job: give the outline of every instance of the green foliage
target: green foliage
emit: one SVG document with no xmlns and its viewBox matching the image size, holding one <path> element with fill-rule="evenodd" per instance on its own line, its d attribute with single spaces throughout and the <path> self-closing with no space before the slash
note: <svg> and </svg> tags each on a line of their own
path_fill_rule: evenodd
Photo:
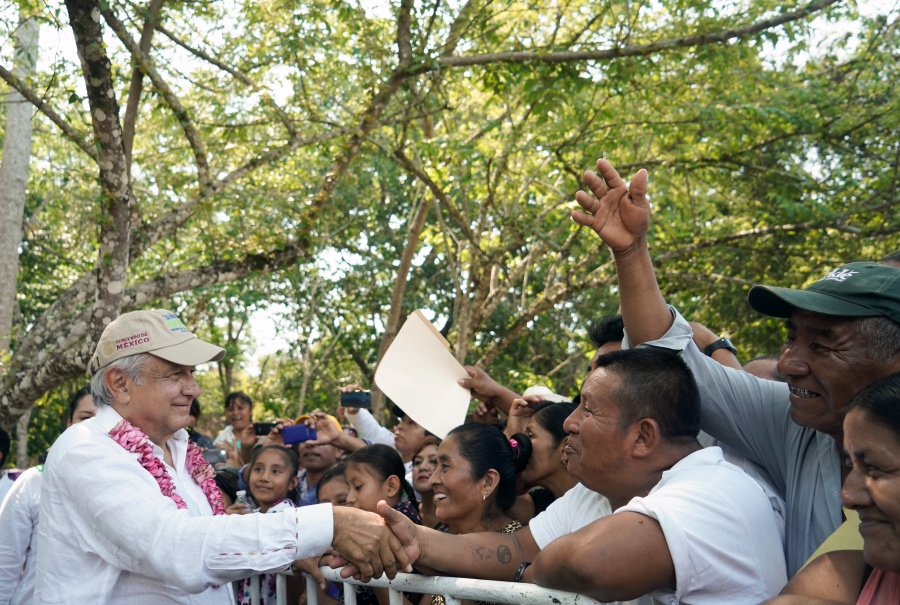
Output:
<svg viewBox="0 0 900 605">
<path fill-rule="evenodd" d="M 141 302 L 176 308 L 201 335 L 229 350 L 229 361 L 199 373 L 209 416 L 219 415 L 226 390 L 240 388 L 261 402 L 256 414 L 272 417 L 334 407 L 336 387 L 354 381 L 370 386 L 410 223 L 420 203 L 430 203 L 401 302 L 402 316 L 425 307 L 468 364 L 487 358 L 492 376 L 518 390 L 539 382 L 570 395 L 576 393 L 590 354 L 585 333 L 589 321 L 617 311 L 614 269 L 592 233 L 580 231 L 567 217 L 583 172 L 604 154 L 626 175 L 648 166 L 654 214 L 652 248 L 664 294 L 687 315 L 733 337 L 743 357 L 779 350 L 779 324 L 750 312 L 744 301 L 751 283 L 800 285 L 839 261 L 880 256 L 899 248 L 897 148 L 900 140 L 896 7 L 866 19 L 842 4 L 816 17 L 851 32 L 823 44 L 819 27 L 804 19 L 745 38 L 598 61 L 489 61 L 483 65 L 437 68 L 448 47 L 456 57 L 516 51 L 541 53 L 621 49 L 742 27 L 803 6 L 798 2 L 567 2 L 415 3 L 410 34 L 414 65 L 434 68 L 401 81 L 379 118 L 363 118 L 398 63 L 396 11 L 391 18 L 337 1 L 194 2 L 166 5 L 161 23 L 172 35 L 242 74 L 238 78 L 156 32 L 150 56 L 157 71 L 172 86 L 205 144 L 213 179 L 260 164 L 204 198 L 198 193 L 197 169 L 180 120 L 146 79 L 136 129 L 132 172 L 135 207 L 134 242 L 150 241 L 154 222 L 187 203 L 196 203 L 188 221 L 131 261 L 128 285 L 221 261 L 275 257 L 302 236 L 310 240 L 306 257 L 234 282 L 225 278 L 174 296 Z M 24 325 L 29 325 L 97 259 L 96 226 L 101 219 L 95 166 L 38 114 L 19 287 Z M 77 65 L 63 53 L 45 53 L 35 86 L 75 129 L 88 133 L 90 118 Z M 274 318 L 289 344 L 258 362 L 260 373 L 250 377 L 250 323 L 261 311 Z M 327 201 L 325 212 L 315 212 L 312 203 L 364 119 L 377 120 Z M 109 39 L 119 95 L 126 96 L 131 60 L 116 40 Z M 110 5 L 118 13 L 141 23 L 140 7 Z M 288 143 L 291 150 L 270 163 L 262 159 Z M 0 22 L 8 40 L 12 21 L 2 12 Z M 59 6 L 46 6 L 48 23 Z"/>
</svg>

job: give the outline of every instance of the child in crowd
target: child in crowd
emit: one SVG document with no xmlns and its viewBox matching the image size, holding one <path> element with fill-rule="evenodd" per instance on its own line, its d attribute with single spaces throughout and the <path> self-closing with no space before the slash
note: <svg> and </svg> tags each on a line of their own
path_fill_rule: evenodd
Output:
<svg viewBox="0 0 900 605">
<path fill-rule="evenodd" d="M 392 447 L 381 444 L 375 444 L 359 449 L 345 460 L 345 474 L 349 489 L 346 499 L 347 505 L 371 512 L 376 512 L 376 505 L 381 500 L 401 512 L 417 524 L 421 524 L 421 518 L 418 512 L 416 498 L 412 487 L 405 478 L 405 467 L 400 454 Z M 389 605 L 389 593 L 387 589 L 375 589 L 357 585 L 357 604 L 362 605 Z M 405 593 L 404 604 L 417 603 L 423 599 L 422 595 Z"/>
<path fill-rule="evenodd" d="M 349 487 L 345 474 L 345 468 L 343 463 L 337 465 L 323 475 L 318 482 L 318 503 L 329 503 L 335 506 L 346 506 Z"/>
<path fill-rule="evenodd" d="M 298 483 L 297 475 L 299 468 L 297 456 L 292 450 L 279 446 L 272 445 L 259 448 L 255 451 L 249 465 L 248 485 L 252 498 L 258 507 L 251 512 L 263 513 L 277 512 L 293 507 Z M 276 574 L 260 574 L 256 577 L 251 577 L 239 582 L 236 598 L 239 605 L 249 605 L 251 601 L 251 587 L 254 582 L 259 582 L 260 590 L 260 602 L 264 605 L 274 605 L 276 601 Z M 299 594 L 299 581 L 292 577 L 286 577 L 289 593 Z M 226 510 L 231 514 L 242 514 L 235 505 Z"/>
<path fill-rule="evenodd" d="M 347 498 L 349 487 L 345 474 L 345 464 L 340 463 L 327 472 L 319 479 L 317 493 L 318 503 L 329 503 L 333 506 L 347 506 Z M 342 584 L 329 581 L 324 591 L 320 588 L 317 602 L 321 605 L 329 605 L 338 603 L 343 599 Z M 318 557 L 310 560 L 315 562 L 314 566 L 318 566 Z M 294 572 L 303 571 L 301 566 Z"/>
</svg>

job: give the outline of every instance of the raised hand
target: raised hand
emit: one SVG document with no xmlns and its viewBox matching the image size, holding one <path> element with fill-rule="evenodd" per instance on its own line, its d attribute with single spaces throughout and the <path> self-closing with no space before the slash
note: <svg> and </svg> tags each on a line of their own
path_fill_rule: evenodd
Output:
<svg viewBox="0 0 900 605">
<path fill-rule="evenodd" d="M 508 438 L 517 433 L 524 433 L 530 419 L 534 412 L 534 407 L 544 399 L 537 395 L 529 395 L 522 398 L 514 399 L 508 415 L 506 429 L 504 431 Z"/>
<path fill-rule="evenodd" d="M 572 218 L 576 223 L 590 228 L 597 233 L 616 255 L 626 254 L 640 242 L 645 241 L 650 220 L 650 206 L 646 196 L 648 174 L 645 169 L 639 170 L 632 178 L 630 185 L 626 184 L 612 165 L 606 160 L 601 158 L 597 162 L 597 173 L 589 171 L 584 174 L 584 182 L 592 191 L 593 195 L 583 191 L 576 192 L 576 200 L 583 209 L 572 212 Z"/>
</svg>

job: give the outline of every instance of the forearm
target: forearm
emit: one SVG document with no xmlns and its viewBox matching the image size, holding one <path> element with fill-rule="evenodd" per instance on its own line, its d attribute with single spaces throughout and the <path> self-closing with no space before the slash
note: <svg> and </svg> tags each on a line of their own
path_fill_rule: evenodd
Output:
<svg viewBox="0 0 900 605">
<path fill-rule="evenodd" d="M 490 403 L 505 414 L 508 416 L 514 400 L 520 398 L 521 395 L 504 386 L 497 383 L 496 391 L 492 397 L 485 403 Z"/>
<path fill-rule="evenodd" d="M 528 553 L 527 544 L 524 550 L 516 543 L 515 534 L 503 534 L 490 532 L 461 535 L 453 535 L 419 526 L 417 530 L 422 547 L 422 553 L 414 565 L 426 567 L 448 575 L 493 580 L 512 581 L 522 561 L 534 556 L 536 552 Z"/>
<path fill-rule="evenodd" d="M 659 288 L 646 239 L 642 239 L 626 251 L 615 254 L 622 317 L 631 346 L 660 338 L 672 326 L 673 319 Z"/>
<path fill-rule="evenodd" d="M 359 436 L 374 443 L 380 443 L 394 447 L 394 436 L 392 432 L 380 424 L 368 410 L 361 408 L 357 414 L 347 416 L 350 423 L 358 432 Z"/>
<path fill-rule="evenodd" d="M 366 446 L 366 442 L 359 438 L 342 432 L 331 444 L 349 453 L 354 452 Z"/>
</svg>

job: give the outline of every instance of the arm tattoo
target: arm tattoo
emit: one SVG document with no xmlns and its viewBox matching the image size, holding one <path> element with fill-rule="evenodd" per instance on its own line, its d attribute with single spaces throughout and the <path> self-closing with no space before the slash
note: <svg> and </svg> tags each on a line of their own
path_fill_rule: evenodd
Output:
<svg viewBox="0 0 900 605">
<path fill-rule="evenodd" d="M 502 545 L 497 548 L 497 558 L 500 563 L 507 564 L 511 561 L 512 557 L 511 551 L 508 546 Z"/>
</svg>

